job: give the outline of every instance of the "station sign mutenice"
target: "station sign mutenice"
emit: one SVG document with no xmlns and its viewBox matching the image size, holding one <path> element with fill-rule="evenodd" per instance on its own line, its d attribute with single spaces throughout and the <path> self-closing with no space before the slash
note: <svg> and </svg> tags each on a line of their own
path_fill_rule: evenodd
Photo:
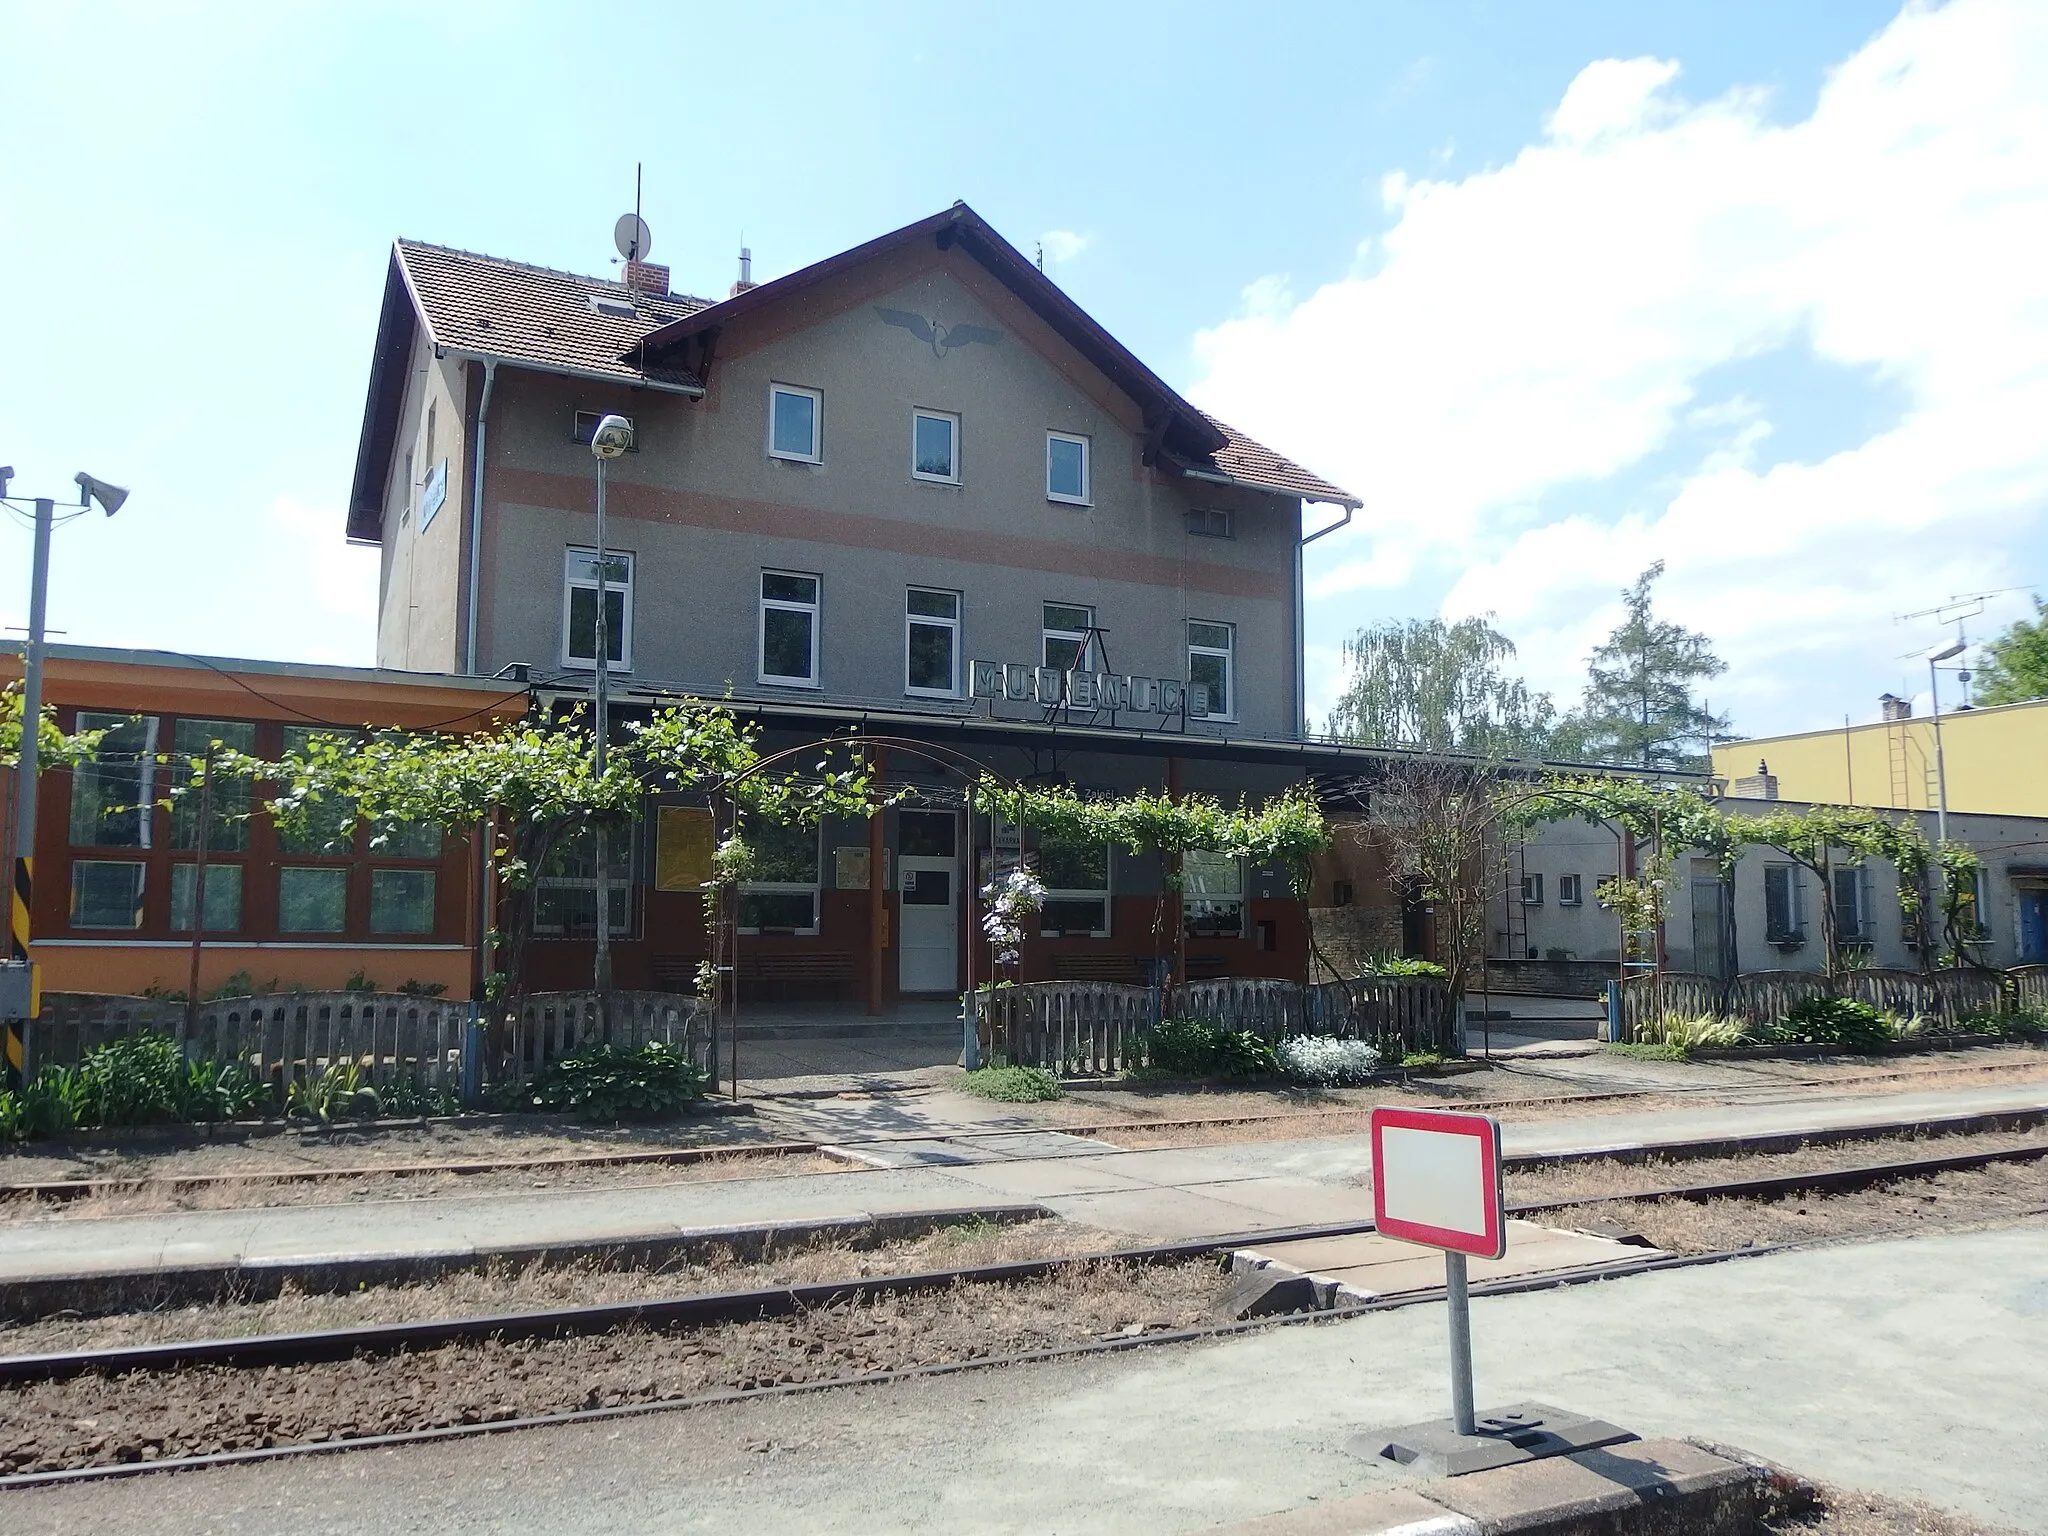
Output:
<svg viewBox="0 0 2048 1536">
<path fill-rule="evenodd" d="M 977 660 L 970 663 L 972 698 L 1094 711 L 1099 710 L 1204 718 L 1210 714 L 1209 685 L 1175 679 Z"/>
</svg>

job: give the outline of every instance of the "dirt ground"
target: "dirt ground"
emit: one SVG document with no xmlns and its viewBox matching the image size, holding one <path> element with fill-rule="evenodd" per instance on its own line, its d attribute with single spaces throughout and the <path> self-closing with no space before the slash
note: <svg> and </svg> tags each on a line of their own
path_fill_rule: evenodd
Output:
<svg viewBox="0 0 2048 1536">
<path fill-rule="evenodd" d="M 1658 1248 L 1686 1255 L 1817 1239 L 1893 1236 L 1964 1225 L 2008 1225 L 2048 1221 L 2048 1163 L 2036 1161 L 1945 1173 L 1847 1193 L 1795 1195 L 1772 1199 L 1720 1199 L 1704 1202 L 1667 1199 L 1653 1202 L 1595 1201 L 1544 1213 L 1540 1219 L 1548 1226 L 1638 1233 Z"/>
<path fill-rule="evenodd" d="M 1821 1487 L 1819 1507 L 1801 1514 L 1765 1520 L 1763 1528 L 1777 1536 L 2018 1536 L 2017 1532 L 1984 1525 L 1966 1517 L 1917 1501 Z"/>
<path fill-rule="evenodd" d="M 1792 1151 L 1711 1158 L 1659 1158 L 1633 1163 L 1590 1160 L 1507 1171 L 1505 1180 L 1509 1204 L 1566 1198 L 1576 1195 L 1610 1195 L 1672 1187 L 1759 1178 L 1824 1169 L 2048 1145 L 2048 1132 L 2035 1129 L 2026 1131 L 1892 1138 L 1813 1144 Z"/>
<path fill-rule="evenodd" d="M 1087 1266 L 1037 1282 L 1008 1286 L 957 1285 L 949 1291 L 837 1306 L 796 1317 L 668 1332 L 625 1330 L 597 1337 L 455 1345 L 391 1357 L 255 1371 L 214 1368 L 76 1379 L 0 1390 L 0 1474 L 166 1458 L 655 1401 L 1036 1350 L 1211 1322 L 1225 1282 L 1213 1262 L 1172 1266 Z"/>
<path fill-rule="evenodd" d="M 740 1261 L 726 1254 L 654 1268 L 609 1266 L 595 1262 L 558 1266 L 500 1264 L 423 1283 L 367 1287 L 339 1294 L 290 1290 L 271 1300 L 136 1310 L 91 1318 L 60 1315 L 28 1323 L 0 1324 L 0 1354 L 30 1354 L 417 1321 L 566 1306 L 609 1304 L 1067 1256 L 1139 1245 L 1139 1240 L 1058 1219 L 1004 1225 L 979 1221 L 941 1229 L 925 1236 L 858 1247 L 843 1242 L 806 1244 L 758 1261 Z"/>
</svg>

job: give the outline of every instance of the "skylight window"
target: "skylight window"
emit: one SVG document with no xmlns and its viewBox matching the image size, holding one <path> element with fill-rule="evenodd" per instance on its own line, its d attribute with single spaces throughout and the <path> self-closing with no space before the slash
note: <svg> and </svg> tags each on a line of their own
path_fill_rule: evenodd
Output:
<svg viewBox="0 0 2048 1536">
<path fill-rule="evenodd" d="M 592 312 L 605 317 L 629 319 L 637 318 L 638 310 L 632 299 L 623 295 L 593 294 L 589 301 Z"/>
</svg>

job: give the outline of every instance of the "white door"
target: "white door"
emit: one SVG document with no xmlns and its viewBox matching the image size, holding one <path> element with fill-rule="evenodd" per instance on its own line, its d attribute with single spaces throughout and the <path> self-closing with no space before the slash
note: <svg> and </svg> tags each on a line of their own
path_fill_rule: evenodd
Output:
<svg viewBox="0 0 2048 1536">
<path fill-rule="evenodd" d="M 951 993 L 958 989 L 958 872 L 956 859 L 898 854 L 897 865 L 900 895 L 899 986 L 904 993 Z"/>
</svg>

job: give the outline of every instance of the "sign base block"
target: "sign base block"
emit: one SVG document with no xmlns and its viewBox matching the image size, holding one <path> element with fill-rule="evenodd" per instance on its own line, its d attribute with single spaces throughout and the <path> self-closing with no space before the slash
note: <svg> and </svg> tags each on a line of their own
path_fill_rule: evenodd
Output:
<svg viewBox="0 0 2048 1536">
<path fill-rule="evenodd" d="M 1352 1435 L 1345 1444 L 1349 1451 L 1367 1459 L 1392 1461 L 1430 1477 L 1450 1477 L 1635 1440 L 1639 1437 L 1610 1423 L 1541 1403 L 1525 1402 L 1475 1416 L 1478 1434 L 1460 1435 L 1449 1418 Z"/>
</svg>

